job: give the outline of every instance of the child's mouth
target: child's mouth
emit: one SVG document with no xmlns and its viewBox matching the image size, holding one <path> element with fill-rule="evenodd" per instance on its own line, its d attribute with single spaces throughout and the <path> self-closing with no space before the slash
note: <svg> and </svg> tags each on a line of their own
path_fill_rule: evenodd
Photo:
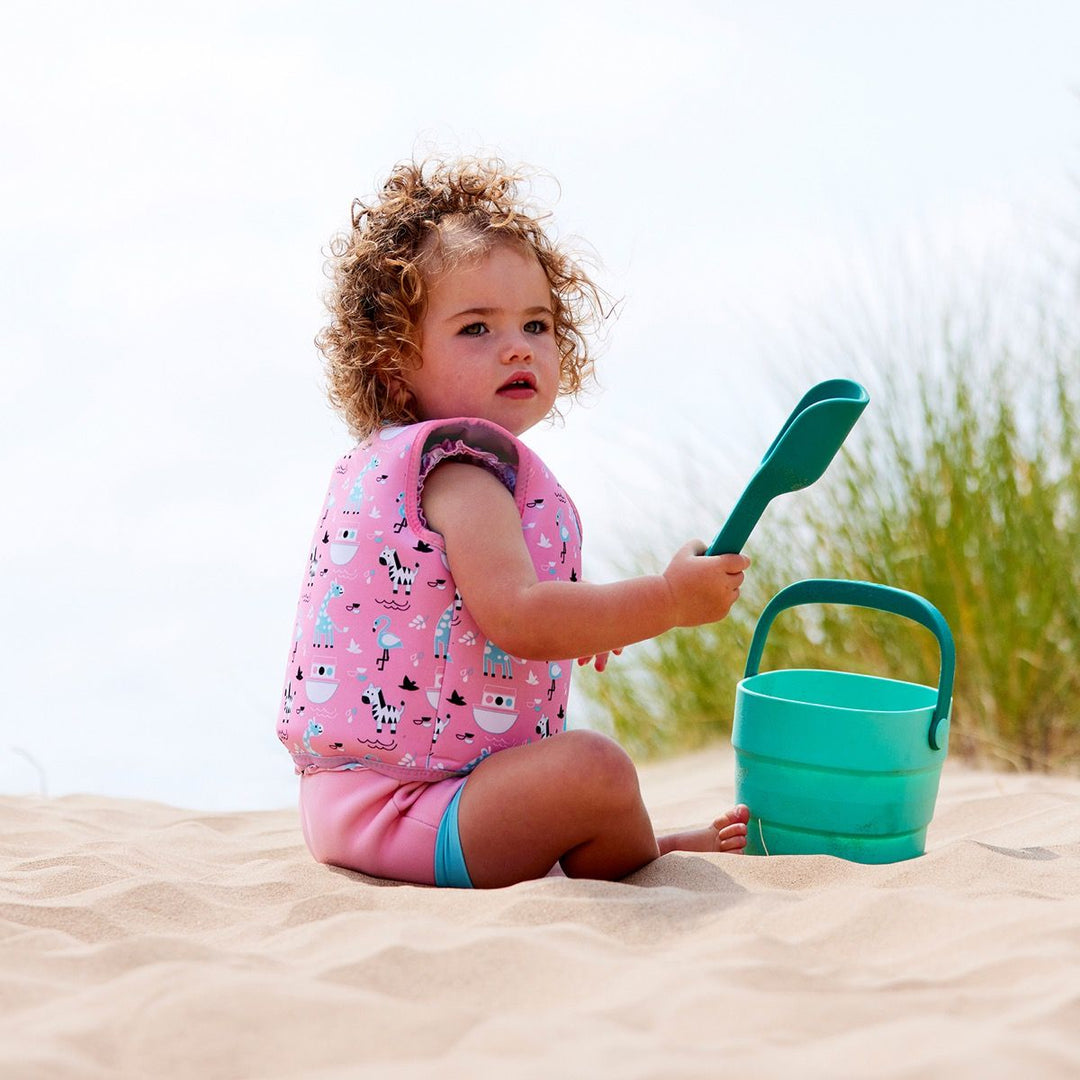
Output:
<svg viewBox="0 0 1080 1080">
<path fill-rule="evenodd" d="M 497 392 L 501 396 L 518 399 L 530 397 L 536 393 L 535 380 L 530 375 L 516 375 L 502 385 Z"/>
</svg>

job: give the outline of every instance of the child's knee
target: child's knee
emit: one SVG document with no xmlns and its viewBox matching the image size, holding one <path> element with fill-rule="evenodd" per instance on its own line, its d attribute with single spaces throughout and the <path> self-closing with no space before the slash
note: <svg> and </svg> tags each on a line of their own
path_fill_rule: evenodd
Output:
<svg viewBox="0 0 1080 1080">
<path fill-rule="evenodd" d="M 596 789 L 606 796 L 617 798 L 638 798 L 640 791 L 637 770 L 631 758 L 619 744 L 602 733 L 581 729 L 576 729 L 559 735 L 559 740 L 565 740 L 565 750 L 569 753 L 574 765 L 573 772 L 580 782 Z"/>
</svg>

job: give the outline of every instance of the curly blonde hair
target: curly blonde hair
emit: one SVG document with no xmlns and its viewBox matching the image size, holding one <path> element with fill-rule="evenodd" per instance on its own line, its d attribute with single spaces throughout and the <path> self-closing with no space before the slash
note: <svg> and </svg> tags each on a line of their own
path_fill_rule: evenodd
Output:
<svg viewBox="0 0 1080 1080">
<path fill-rule="evenodd" d="M 334 285 L 325 299 L 331 318 L 315 340 L 325 359 L 330 403 L 343 415 L 353 436 L 363 439 L 383 425 L 416 422 L 415 403 L 402 375 L 422 364 L 419 329 L 426 310 L 428 278 L 433 274 L 482 256 L 501 243 L 535 254 L 551 286 L 554 336 L 560 358 L 559 396 L 574 396 L 583 389 L 594 368 L 585 335 L 604 319 L 604 293 L 591 280 L 576 258 L 548 238 L 540 224 L 543 217 L 518 195 L 526 176 L 522 170 L 512 171 L 499 159 L 404 162 L 395 167 L 372 203 L 353 200 L 350 231 L 332 238 L 326 270 Z"/>
</svg>

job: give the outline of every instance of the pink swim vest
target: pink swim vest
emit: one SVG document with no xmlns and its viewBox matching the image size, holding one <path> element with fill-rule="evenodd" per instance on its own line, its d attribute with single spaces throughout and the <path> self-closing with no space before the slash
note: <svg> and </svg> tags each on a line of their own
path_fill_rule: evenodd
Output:
<svg viewBox="0 0 1080 1080">
<path fill-rule="evenodd" d="M 297 772 L 367 768 L 403 780 L 436 780 L 467 773 L 488 754 L 563 731 L 572 665 L 571 660 L 531 661 L 511 656 L 481 632 L 458 593 L 447 563 L 442 536 L 427 528 L 420 505 L 424 477 L 443 460 L 464 460 L 493 471 L 514 496 L 538 580 L 579 580 L 581 572 L 581 529 L 575 506 L 537 455 L 501 427 L 481 419 L 459 418 L 380 430 L 337 462 L 314 537 L 299 601 L 277 735 L 292 754 Z"/>
</svg>

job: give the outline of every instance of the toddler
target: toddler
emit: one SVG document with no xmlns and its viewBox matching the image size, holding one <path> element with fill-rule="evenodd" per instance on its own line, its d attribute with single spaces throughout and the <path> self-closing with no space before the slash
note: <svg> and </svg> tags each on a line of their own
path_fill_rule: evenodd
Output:
<svg viewBox="0 0 1080 1080">
<path fill-rule="evenodd" d="M 518 436 L 554 413 L 559 397 L 577 394 L 592 372 L 585 332 L 600 314 L 600 294 L 578 263 L 546 235 L 537 216 L 518 196 L 520 179 L 496 160 L 400 164 L 371 203 L 354 202 L 351 230 L 332 243 L 331 321 L 317 341 L 327 361 L 330 398 L 360 442 L 336 464 L 314 535 L 301 594 L 277 730 L 301 774 L 300 809 L 305 840 L 316 859 L 381 877 L 442 886 L 495 887 L 544 876 L 559 866 L 566 875 L 617 880 L 671 850 L 741 852 L 746 842 L 747 807 L 736 806 L 702 829 L 657 838 L 643 803 L 633 762 L 614 741 L 591 730 L 564 730 L 572 662 L 605 666 L 610 653 L 670 629 L 720 620 L 738 597 L 748 560 L 739 554 L 705 558 L 701 541 L 685 543 L 663 573 L 604 585 L 581 578 L 581 522 L 568 493 Z"/>
</svg>

